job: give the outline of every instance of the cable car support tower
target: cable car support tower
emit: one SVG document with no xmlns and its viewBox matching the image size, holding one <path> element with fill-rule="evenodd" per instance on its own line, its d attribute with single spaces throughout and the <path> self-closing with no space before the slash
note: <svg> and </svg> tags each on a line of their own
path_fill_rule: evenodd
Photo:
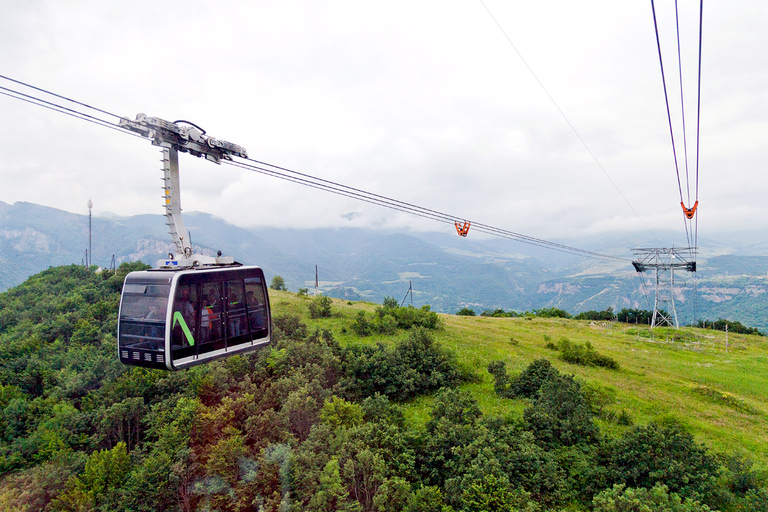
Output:
<svg viewBox="0 0 768 512">
<path fill-rule="evenodd" d="M 176 253 L 169 253 L 168 259 L 157 261 L 157 268 L 189 268 L 201 266 L 230 265 L 235 263 L 233 258 L 221 256 L 221 252 L 215 257 L 200 254 L 195 254 L 186 231 L 181 213 L 180 188 L 178 152 L 185 152 L 208 160 L 220 165 L 222 159 L 232 160 L 232 156 L 247 158 L 247 151 L 241 146 L 207 136 L 205 130 L 187 121 L 171 122 L 139 113 L 134 121 L 123 117 L 117 125 L 151 139 L 153 145 L 161 147 L 163 168 L 163 184 L 166 222 L 175 247 Z"/>
<path fill-rule="evenodd" d="M 651 328 L 665 324 L 679 328 L 674 299 L 674 275 L 675 269 L 681 269 L 690 272 L 696 272 L 696 247 L 689 247 L 680 249 L 672 248 L 640 248 L 631 250 L 637 258 L 632 264 L 637 272 L 641 274 L 651 269 L 655 270 L 655 295 L 653 313 L 651 323 Z"/>
</svg>

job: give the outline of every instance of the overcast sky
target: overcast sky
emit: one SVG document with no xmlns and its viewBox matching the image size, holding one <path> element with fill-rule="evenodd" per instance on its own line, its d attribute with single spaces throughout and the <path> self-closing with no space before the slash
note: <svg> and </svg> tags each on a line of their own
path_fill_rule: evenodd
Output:
<svg viewBox="0 0 768 512">
<path fill-rule="evenodd" d="M 322 1 L 249 2 L 149 1 L 111 2 L 69 1 L 4 2 L 0 25 L 0 73 L 129 118 L 141 112 L 168 120 L 185 119 L 204 127 L 209 135 L 244 146 L 253 158 L 479 222 L 545 239 L 589 235 L 608 231 L 684 229 L 649 0 L 523 1 Z M 730 230 L 753 231 L 759 240 L 768 234 L 768 4 L 764 0 L 705 1 L 702 72 L 699 237 Z M 29 201 L 83 214 L 90 198 L 96 214 L 161 213 L 159 151 L 149 142 L 0 95 L 0 202 Z M 236 168 L 181 155 L 182 207 L 187 211 L 205 211 L 242 226 L 316 227 L 357 226 L 449 230 L 454 228 Z M 694 188 L 698 1 L 680 0 L 680 12 L 690 179 Z M 676 136 L 681 141 L 673 0 L 656 1 Z"/>
</svg>

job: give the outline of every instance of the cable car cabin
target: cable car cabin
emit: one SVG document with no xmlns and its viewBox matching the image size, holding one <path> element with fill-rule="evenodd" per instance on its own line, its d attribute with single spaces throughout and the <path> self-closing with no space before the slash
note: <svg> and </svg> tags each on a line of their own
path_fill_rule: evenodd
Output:
<svg viewBox="0 0 768 512">
<path fill-rule="evenodd" d="M 234 267 L 173 270 L 150 270 L 130 273 L 125 279 L 120 304 L 117 336 L 119 357 L 123 364 L 161 369 L 175 370 L 240 353 L 251 352 L 270 344 L 271 326 L 270 306 L 263 271 L 257 267 Z"/>
</svg>

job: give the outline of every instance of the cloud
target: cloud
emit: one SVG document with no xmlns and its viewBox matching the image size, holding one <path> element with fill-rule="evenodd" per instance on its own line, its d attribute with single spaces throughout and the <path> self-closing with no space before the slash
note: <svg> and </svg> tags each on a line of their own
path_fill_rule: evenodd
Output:
<svg viewBox="0 0 768 512">
<path fill-rule="evenodd" d="M 9 4 L 0 23 L 0 72 L 131 118 L 140 112 L 170 120 L 187 119 L 203 126 L 212 135 L 247 147 L 250 157 L 400 200 L 540 238 L 623 229 L 681 229 L 678 191 L 649 6 L 607 1 L 530 3 L 485 2 L 524 59 L 524 63 L 480 3 L 395 1 L 382 4 L 351 2 L 161 2 L 99 3 L 73 1 Z M 764 232 L 765 158 L 768 111 L 764 86 L 768 65 L 762 28 L 768 20 L 768 6 L 756 0 L 742 1 L 738 9 L 714 4 L 705 10 L 702 98 L 700 189 L 701 230 L 737 228 Z M 3 121 L 0 125 L 0 202 L 30 201 L 81 213 L 91 198 L 96 212 L 161 214 L 158 152 L 150 143 L 1 96 Z M 218 166 L 185 155 L 181 156 L 183 209 L 205 211 L 244 226 L 316 227 L 351 225 L 424 229 L 453 228 L 228 166 Z M 682 10 L 685 73 L 695 81 L 697 13 Z M 671 13 L 661 6 L 657 12 L 670 77 L 676 70 L 670 37 Z M 690 108 L 689 129 L 694 126 L 695 108 Z"/>
</svg>

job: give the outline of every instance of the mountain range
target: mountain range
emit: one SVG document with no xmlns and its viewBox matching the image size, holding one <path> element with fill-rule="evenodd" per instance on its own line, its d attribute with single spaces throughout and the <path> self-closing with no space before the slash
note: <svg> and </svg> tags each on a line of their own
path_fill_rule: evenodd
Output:
<svg viewBox="0 0 768 512">
<path fill-rule="evenodd" d="M 675 241 L 677 247 L 688 246 L 680 233 L 619 233 L 555 241 L 564 245 L 623 258 L 618 260 L 587 258 L 499 238 L 461 237 L 444 233 L 393 231 L 353 228 L 318 229 L 242 228 L 205 213 L 187 212 L 184 220 L 194 246 L 212 255 L 219 250 L 242 263 L 260 265 L 269 279 L 280 274 L 289 290 L 314 289 L 316 265 L 320 292 L 329 296 L 380 303 L 386 295 L 418 306 L 429 304 L 436 312 L 453 313 L 465 306 L 479 313 L 490 308 L 521 311 L 552 307 L 563 309 L 573 314 L 588 310 L 633 308 L 653 310 L 652 273 L 637 274 L 631 264 L 631 248 L 660 246 L 657 237 Z M 699 319 L 727 318 L 768 332 L 768 242 L 732 237 L 728 241 L 700 239 L 697 273 L 676 272 L 675 303 L 680 325 Z M 0 292 L 20 283 L 29 276 L 54 265 L 84 264 L 89 241 L 89 217 L 30 203 L 18 202 L 11 205 L 0 202 Z M 104 267 L 138 259 L 152 265 L 173 249 L 163 215 L 112 216 L 104 215 L 91 219 L 92 264 Z"/>
</svg>

